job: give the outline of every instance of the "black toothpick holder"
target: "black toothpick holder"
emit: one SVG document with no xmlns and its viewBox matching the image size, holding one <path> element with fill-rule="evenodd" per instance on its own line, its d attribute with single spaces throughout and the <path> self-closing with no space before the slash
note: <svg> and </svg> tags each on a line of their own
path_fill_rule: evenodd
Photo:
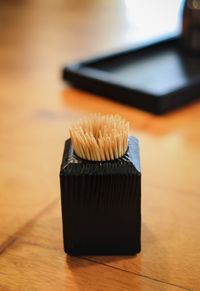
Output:
<svg viewBox="0 0 200 291">
<path fill-rule="evenodd" d="M 61 196 L 64 244 L 64 249 L 67 254 L 72 255 L 133 255 L 141 251 L 141 176 L 138 139 L 131 136 L 128 143 L 128 149 L 126 153 L 123 157 L 112 161 L 98 162 L 84 160 L 76 156 L 70 139 L 66 140 L 60 174 Z"/>
</svg>

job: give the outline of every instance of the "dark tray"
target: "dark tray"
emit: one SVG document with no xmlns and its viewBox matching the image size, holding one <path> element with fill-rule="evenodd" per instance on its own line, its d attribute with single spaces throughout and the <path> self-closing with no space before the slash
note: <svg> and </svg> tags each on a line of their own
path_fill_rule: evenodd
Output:
<svg viewBox="0 0 200 291">
<path fill-rule="evenodd" d="M 123 51 L 95 58 L 65 67 L 63 71 L 63 78 L 74 86 L 78 88 L 116 100 L 142 109 L 157 114 L 161 114 L 178 107 L 199 97 L 200 95 L 200 57 L 189 53 L 183 50 L 180 44 L 180 40 L 176 38 L 146 45 Z"/>
</svg>

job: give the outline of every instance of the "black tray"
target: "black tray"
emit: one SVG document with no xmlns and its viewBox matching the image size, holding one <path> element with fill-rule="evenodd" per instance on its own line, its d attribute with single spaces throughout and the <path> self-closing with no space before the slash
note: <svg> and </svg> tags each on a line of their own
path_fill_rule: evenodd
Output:
<svg viewBox="0 0 200 291">
<path fill-rule="evenodd" d="M 178 107 L 199 97 L 200 95 L 200 57 L 185 51 L 181 47 L 179 38 L 175 38 L 154 43 L 115 53 L 104 56 L 97 57 L 92 59 L 65 67 L 63 71 L 63 78 L 74 86 L 78 88 L 116 100 L 142 109 L 157 114 L 161 114 Z"/>
</svg>

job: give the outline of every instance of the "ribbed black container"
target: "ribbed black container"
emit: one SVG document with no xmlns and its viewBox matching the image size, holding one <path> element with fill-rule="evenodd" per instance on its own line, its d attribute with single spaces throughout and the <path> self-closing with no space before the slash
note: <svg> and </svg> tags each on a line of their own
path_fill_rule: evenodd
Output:
<svg viewBox="0 0 200 291">
<path fill-rule="evenodd" d="M 138 140 L 134 137 L 129 137 L 129 144 L 127 152 L 123 157 L 113 161 L 99 162 L 88 161 L 81 159 L 74 154 L 73 148 L 70 139 L 66 141 L 60 173 L 61 195 L 64 243 L 65 252 L 71 255 L 132 255 L 140 252 L 141 246 L 141 178 Z"/>
</svg>

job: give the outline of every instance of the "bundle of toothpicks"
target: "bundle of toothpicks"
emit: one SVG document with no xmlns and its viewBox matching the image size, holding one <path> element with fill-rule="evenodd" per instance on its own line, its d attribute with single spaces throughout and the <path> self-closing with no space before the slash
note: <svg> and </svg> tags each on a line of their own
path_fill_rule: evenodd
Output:
<svg viewBox="0 0 200 291">
<path fill-rule="evenodd" d="M 70 129 L 70 135 L 73 147 L 76 155 L 83 159 L 87 160 L 96 161 L 104 161 L 113 160 L 122 157 L 126 153 L 128 145 L 128 139 L 129 123 L 125 119 L 118 115 L 109 115 L 93 114 L 74 124 Z"/>
</svg>

